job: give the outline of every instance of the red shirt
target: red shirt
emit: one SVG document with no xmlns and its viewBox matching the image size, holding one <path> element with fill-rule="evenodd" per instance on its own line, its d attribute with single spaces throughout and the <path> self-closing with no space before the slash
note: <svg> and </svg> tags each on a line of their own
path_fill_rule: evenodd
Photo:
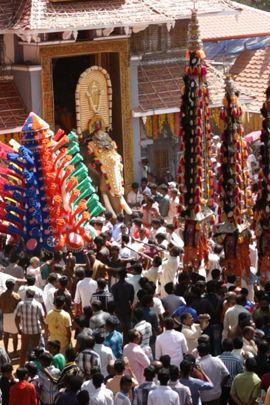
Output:
<svg viewBox="0 0 270 405">
<path fill-rule="evenodd" d="M 10 388 L 9 395 L 9 405 L 37 405 L 37 400 L 35 386 L 30 383 L 24 380 L 17 383 Z"/>
</svg>

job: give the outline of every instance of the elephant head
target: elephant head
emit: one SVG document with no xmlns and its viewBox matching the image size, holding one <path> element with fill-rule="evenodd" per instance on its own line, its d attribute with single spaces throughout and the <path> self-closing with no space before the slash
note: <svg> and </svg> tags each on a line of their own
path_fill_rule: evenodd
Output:
<svg viewBox="0 0 270 405">
<path fill-rule="evenodd" d="M 132 211 L 126 202 L 124 197 L 123 176 L 123 169 L 122 158 L 118 153 L 116 144 L 107 133 L 101 130 L 97 130 L 88 144 L 88 151 L 94 158 L 95 164 L 99 167 L 101 174 L 100 185 L 100 189 L 106 208 L 114 214 L 124 210 L 127 214 L 131 215 Z"/>
</svg>

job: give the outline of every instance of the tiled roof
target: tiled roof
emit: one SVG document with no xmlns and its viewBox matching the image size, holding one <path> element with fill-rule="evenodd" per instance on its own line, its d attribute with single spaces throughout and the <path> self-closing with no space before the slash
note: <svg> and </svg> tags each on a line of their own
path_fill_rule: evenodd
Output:
<svg viewBox="0 0 270 405">
<path fill-rule="evenodd" d="M 200 29 L 201 33 L 201 37 L 205 40 L 215 41 L 233 38 L 237 38 L 257 36 L 270 35 L 270 12 L 260 10 L 243 5 L 241 5 L 242 10 L 238 13 L 234 14 L 229 14 L 220 16 L 216 14 L 214 18 L 210 15 L 205 15 L 199 16 Z"/>
<path fill-rule="evenodd" d="M 98 28 L 143 26 L 148 24 L 171 23 L 176 19 L 183 18 L 188 18 L 193 4 L 193 0 L 115 0 L 109 1 L 103 0 L 56 2 L 51 2 L 48 0 L 24 0 L 25 4 L 24 9 L 13 28 L 17 30 L 27 30 L 46 31 L 51 30 L 92 29 Z M 226 11 L 230 11 L 234 12 L 240 5 L 236 6 L 229 0 L 197 0 L 196 5 L 199 14 L 204 13 L 212 13 Z"/>
<path fill-rule="evenodd" d="M 171 23 L 177 19 L 190 18 L 190 11 L 193 6 L 193 0 L 113 0 L 109 2 L 105 0 L 73 1 L 55 3 L 48 0 L 0 0 L 0 30 L 11 28 L 16 30 L 55 31 L 77 29 L 86 29 L 120 27 L 143 27 L 148 24 Z M 252 8 L 229 0 L 197 0 L 196 5 L 198 11 L 202 40 L 213 40 L 242 37 L 268 35 L 270 31 L 270 13 Z M 214 17 L 211 13 L 216 13 Z"/>
<path fill-rule="evenodd" d="M 26 109 L 21 98 L 19 93 L 13 81 L 14 80 L 0 80 L 0 131 L 2 132 L 6 130 L 9 131 L 17 127 L 21 127 L 25 119 L 26 113 Z"/>
<path fill-rule="evenodd" d="M 270 76 L 270 47 L 259 50 L 247 50 L 241 53 L 236 60 L 230 71 L 231 74 L 235 76 L 235 80 L 244 91 L 248 94 L 256 98 L 250 103 L 250 110 L 254 111 L 259 113 L 263 103 L 265 99 L 265 92 L 268 85 L 269 80 Z"/>
<path fill-rule="evenodd" d="M 10 28 L 13 24 L 17 17 L 22 11 L 25 0 L 0 0 L 0 29 L 5 29 Z"/>
<path fill-rule="evenodd" d="M 138 71 L 139 93 L 139 106 L 134 111 L 139 115 L 149 114 L 150 115 L 157 113 L 157 110 L 165 110 L 174 109 L 175 111 L 180 109 L 181 99 L 181 91 L 183 84 L 182 78 L 184 73 L 185 61 L 178 62 L 165 62 L 160 64 L 146 65 L 140 66 Z M 210 102 L 211 106 L 221 106 L 224 95 L 224 76 L 218 70 L 208 63 L 207 62 L 208 74 L 208 82 L 210 97 Z"/>
</svg>

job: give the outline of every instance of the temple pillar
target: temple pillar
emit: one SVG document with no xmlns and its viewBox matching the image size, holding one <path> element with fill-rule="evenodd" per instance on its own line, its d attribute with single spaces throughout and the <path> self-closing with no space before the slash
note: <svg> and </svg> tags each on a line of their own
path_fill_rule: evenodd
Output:
<svg viewBox="0 0 270 405">
<path fill-rule="evenodd" d="M 41 66 L 33 66 L 15 65 L 11 67 L 15 83 L 21 96 L 24 101 L 26 108 L 28 112 L 33 111 L 38 115 L 42 115 L 41 100 Z"/>
<path fill-rule="evenodd" d="M 142 176 L 141 169 L 141 155 L 140 132 L 140 117 L 132 117 L 133 135 L 133 140 L 134 148 L 133 159 L 134 177 L 134 181 L 140 182 Z M 138 107 L 139 103 L 138 75 L 138 65 L 141 58 L 137 56 L 132 56 L 130 61 L 131 75 L 131 96 L 132 110 L 137 107 Z"/>
</svg>

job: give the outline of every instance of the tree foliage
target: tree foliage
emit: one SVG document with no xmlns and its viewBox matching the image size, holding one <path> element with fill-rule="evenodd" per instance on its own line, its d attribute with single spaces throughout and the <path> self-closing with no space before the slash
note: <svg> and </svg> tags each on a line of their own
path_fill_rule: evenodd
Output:
<svg viewBox="0 0 270 405">
<path fill-rule="evenodd" d="M 268 11 L 270 11 L 270 0 L 236 0 L 240 3 L 241 3 L 257 8 Z"/>
</svg>

